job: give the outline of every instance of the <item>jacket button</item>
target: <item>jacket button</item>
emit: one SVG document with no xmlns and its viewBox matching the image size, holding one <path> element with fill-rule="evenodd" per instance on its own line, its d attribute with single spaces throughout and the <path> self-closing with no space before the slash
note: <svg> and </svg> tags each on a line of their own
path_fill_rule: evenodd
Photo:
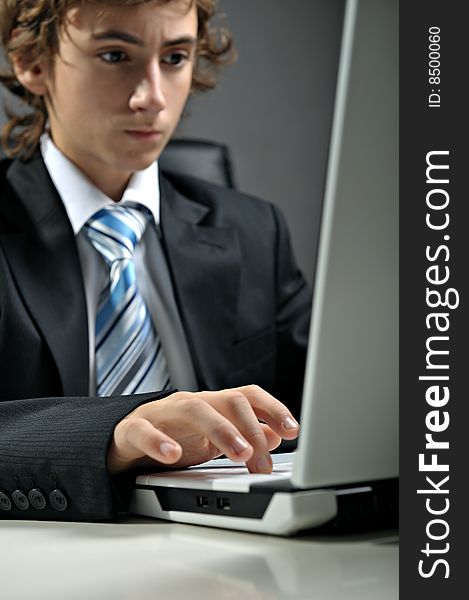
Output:
<svg viewBox="0 0 469 600">
<path fill-rule="evenodd" d="M 1 492 L 0 493 L 0 510 L 7 511 L 11 510 L 12 506 L 12 504 L 10 498 L 5 493 Z"/>
<path fill-rule="evenodd" d="M 19 509 L 23 510 L 27 510 L 29 507 L 29 502 L 27 497 L 23 491 L 19 489 L 16 489 L 12 494 L 12 499 L 14 503 Z"/>
<path fill-rule="evenodd" d="M 46 505 L 46 500 L 42 492 L 39 489 L 35 488 L 29 491 L 28 496 L 30 502 L 33 507 L 39 510 L 45 509 Z"/>
<path fill-rule="evenodd" d="M 65 511 L 68 506 L 68 502 L 66 497 L 63 492 L 59 489 L 54 489 L 49 495 L 49 499 L 52 506 L 55 510 L 60 511 Z"/>
</svg>

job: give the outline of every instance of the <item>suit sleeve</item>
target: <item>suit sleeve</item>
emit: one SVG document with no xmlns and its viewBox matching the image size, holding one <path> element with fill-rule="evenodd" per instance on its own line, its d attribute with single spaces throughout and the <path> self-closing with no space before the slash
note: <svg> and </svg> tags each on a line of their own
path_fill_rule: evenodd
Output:
<svg viewBox="0 0 469 600">
<path fill-rule="evenodd" d="M 286 222 L 278 208 L 272 206 L 277 229 L 276 258 L 276 283 L 277 295 L 276 318 L 277 346 L 276 393 L 277 397 L 288 406 L 296 418 L 300 418 L 304 373 L 309 332 L 311 305 L 311 291 L 296 263 Z"/>
<path fill-rule="evenodd" d="M 61 385 L 55 365 L 39 335 L 32 325 L 32 321 L 22 300 L 21 291 L 16 286 L 0 247 L 0 519 L 64 520 L 71 521 L 97 521 L 113 519 L 120 510 L 125 510 L 134 474 L 110 477 L 106 467 L 107 452 L 115 425 L 139 405 L 166 395 L 167 393 L 104 398 L 59 396 Z M 57 501 L 56 489 L 66 499 L 66 510 Z M 32 490 L 37 490 L 32 496 L 32 502 L 29 496 Z"/>
<path fill-rule="evenodd" d="M 0 519 L 19 519 L 81 521 L 98 521 L 114 519 L 120 509 L 125 510 L 131 480 L 135 475 L 111 477 L 106 468 L 107 451 L 115 425 L 125 416 L 139 405 L 166 395 L 153 393 L 128 396 L 99 398 L 87 397 L 70 397 L 5 400 L 0 402 Z M 25 501 L 21 494 L 27 499 L 27 508 L 19 508 L 14 500 L 16 491 L 20 491 L 19 504 L 25 506 Z M 60 494 L 66 499 L 64 510 Z"/>
</svg>

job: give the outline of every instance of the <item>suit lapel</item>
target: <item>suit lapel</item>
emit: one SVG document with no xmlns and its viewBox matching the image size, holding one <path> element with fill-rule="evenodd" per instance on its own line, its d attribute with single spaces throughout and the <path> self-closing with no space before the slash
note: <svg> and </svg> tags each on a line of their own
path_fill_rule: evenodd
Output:
<svg viewBox="0 0 469 600">
<path fill-rule="evenodd" d="M 227 362 L 231 354 L 240 278 L 240 252 L 237 233 L 234 229 L 203 225 L 209 220 L 210 208 L 189 200 L 162 179 L 161 184 L 161 223 L 164 243 L 176 296 L 198 378 L 199 384 L 203 389 L 217 389 L 226 378 Z"/>
<path fill-rule="evenodd" d="M 44 338 L 56 363 L 62 382 L 64 395 L 88 395 L 89 376 L 88 345 L 88 331 L 85 298 L 80 265 L 75 239 L 63 205 L 50 179 L 42 159 L 38 157 L 25 164 L 18 161 L 14 162 L 8 172 L 7 178 L 17 197 L 14 201 L 19 201 L 21 208 L 14 216 L 18 219 L 13 233 L 8 235 L 5 242 L 5 250 L 15 278 L 28 308 Z"/>
<path fill-rule="evenodd" d="M 89 386 L 88 333 L 85 296 L 76 242 L 63 205 L 42 161 L 39 156 L 25 164 L 15 160 L 8 171 L 7 178 L 17 197 L 12 202 L 19 202 L 19 208 L 14 210 L 14 225 L 11 233 L 4 238 L 4 248 L 15 279 L 30 313 L 47 344 L 56 363 L 62 382 L 64 395 L 87 395 Z M 206 389 L 217 389 L 225 380 L 231 354 L 238 298 L 241 257 L 237 234 L 234 229 L 207 225 L 211 209 L 189 199 L 174 189 L 166 180 L 161 179 L 161 220 L 164 245 L 180 312 L 200 386 Z"/>
</svg>

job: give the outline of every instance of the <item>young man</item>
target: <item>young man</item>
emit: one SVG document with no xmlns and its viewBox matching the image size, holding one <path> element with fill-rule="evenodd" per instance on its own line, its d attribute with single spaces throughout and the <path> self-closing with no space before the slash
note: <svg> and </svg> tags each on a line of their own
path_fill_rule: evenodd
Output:
<svg viewBox="0 0 469 600">
<path fill-rule="evenodd" d="M 222 453 L 246 464 L 252 472 L 271 472 L 270 451 L 284 439 L 295 439 L 308 330 L 310 294 L 294 262 L 284 221 L 273 205 L 187 177 L 164 177 L 156 162 L 175 129 L 191 90 L 213 87 L 213 74 L 208 67 L 223 62 L 231 43 L 210 29 L 215 0 L 1 1 L 2 39 L 12 70 L 2 75 L 2 81 L 33 108 L 31 114 L 11 118 L 3 138 L 10 158 L 0 163 L 0 516 L 7 518 L 99 520 L 112 518 L 123 505 L 136 469 L 196 464 Z"/>
</svg>

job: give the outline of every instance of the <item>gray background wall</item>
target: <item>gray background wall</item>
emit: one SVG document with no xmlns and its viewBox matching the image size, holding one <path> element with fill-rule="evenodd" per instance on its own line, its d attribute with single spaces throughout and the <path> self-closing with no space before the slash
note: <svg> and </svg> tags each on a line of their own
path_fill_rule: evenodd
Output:
<svg viewBox="0 0 469 600">
<path fill-rule="evenodd" d="M 298 261 L 307 278 L 311 282 L 325 172 L 343 12 L 343 0 L 232 0 L 220 0 L 220 11 L 225 15 L 224 22 L 233 33 L 239 56 L 237 63 L 225 70 L 216 90 L 190 99 L 187 116 L 181 124 L 176 135 L 216 140 L 228 144 L 233 153 L 237 185 L 242 190 L 272 201 L 281 207 L 288 221 Z M 5 116 L 0 112 L 0 125 Z"/>
<path fill-rule="evenodd" d="M 216 90 L 194 97 L 188 105 L 189 117 L 181 123 L 178 135 L 207 138 L 227 143 L 233 152 L 238 187 L 242 190 L 272 201 L 281 207 L 288 221 L 298 261 L 308 280 L 312 280 L 313 268 L 330 130 L 344 4 L 343 0 L 232 0 L 219 0 L 220 11 L 225 15 L 224 22 L 233 33 L 239 57 L 236 64 L 226 69 Z"/>
</svg>

